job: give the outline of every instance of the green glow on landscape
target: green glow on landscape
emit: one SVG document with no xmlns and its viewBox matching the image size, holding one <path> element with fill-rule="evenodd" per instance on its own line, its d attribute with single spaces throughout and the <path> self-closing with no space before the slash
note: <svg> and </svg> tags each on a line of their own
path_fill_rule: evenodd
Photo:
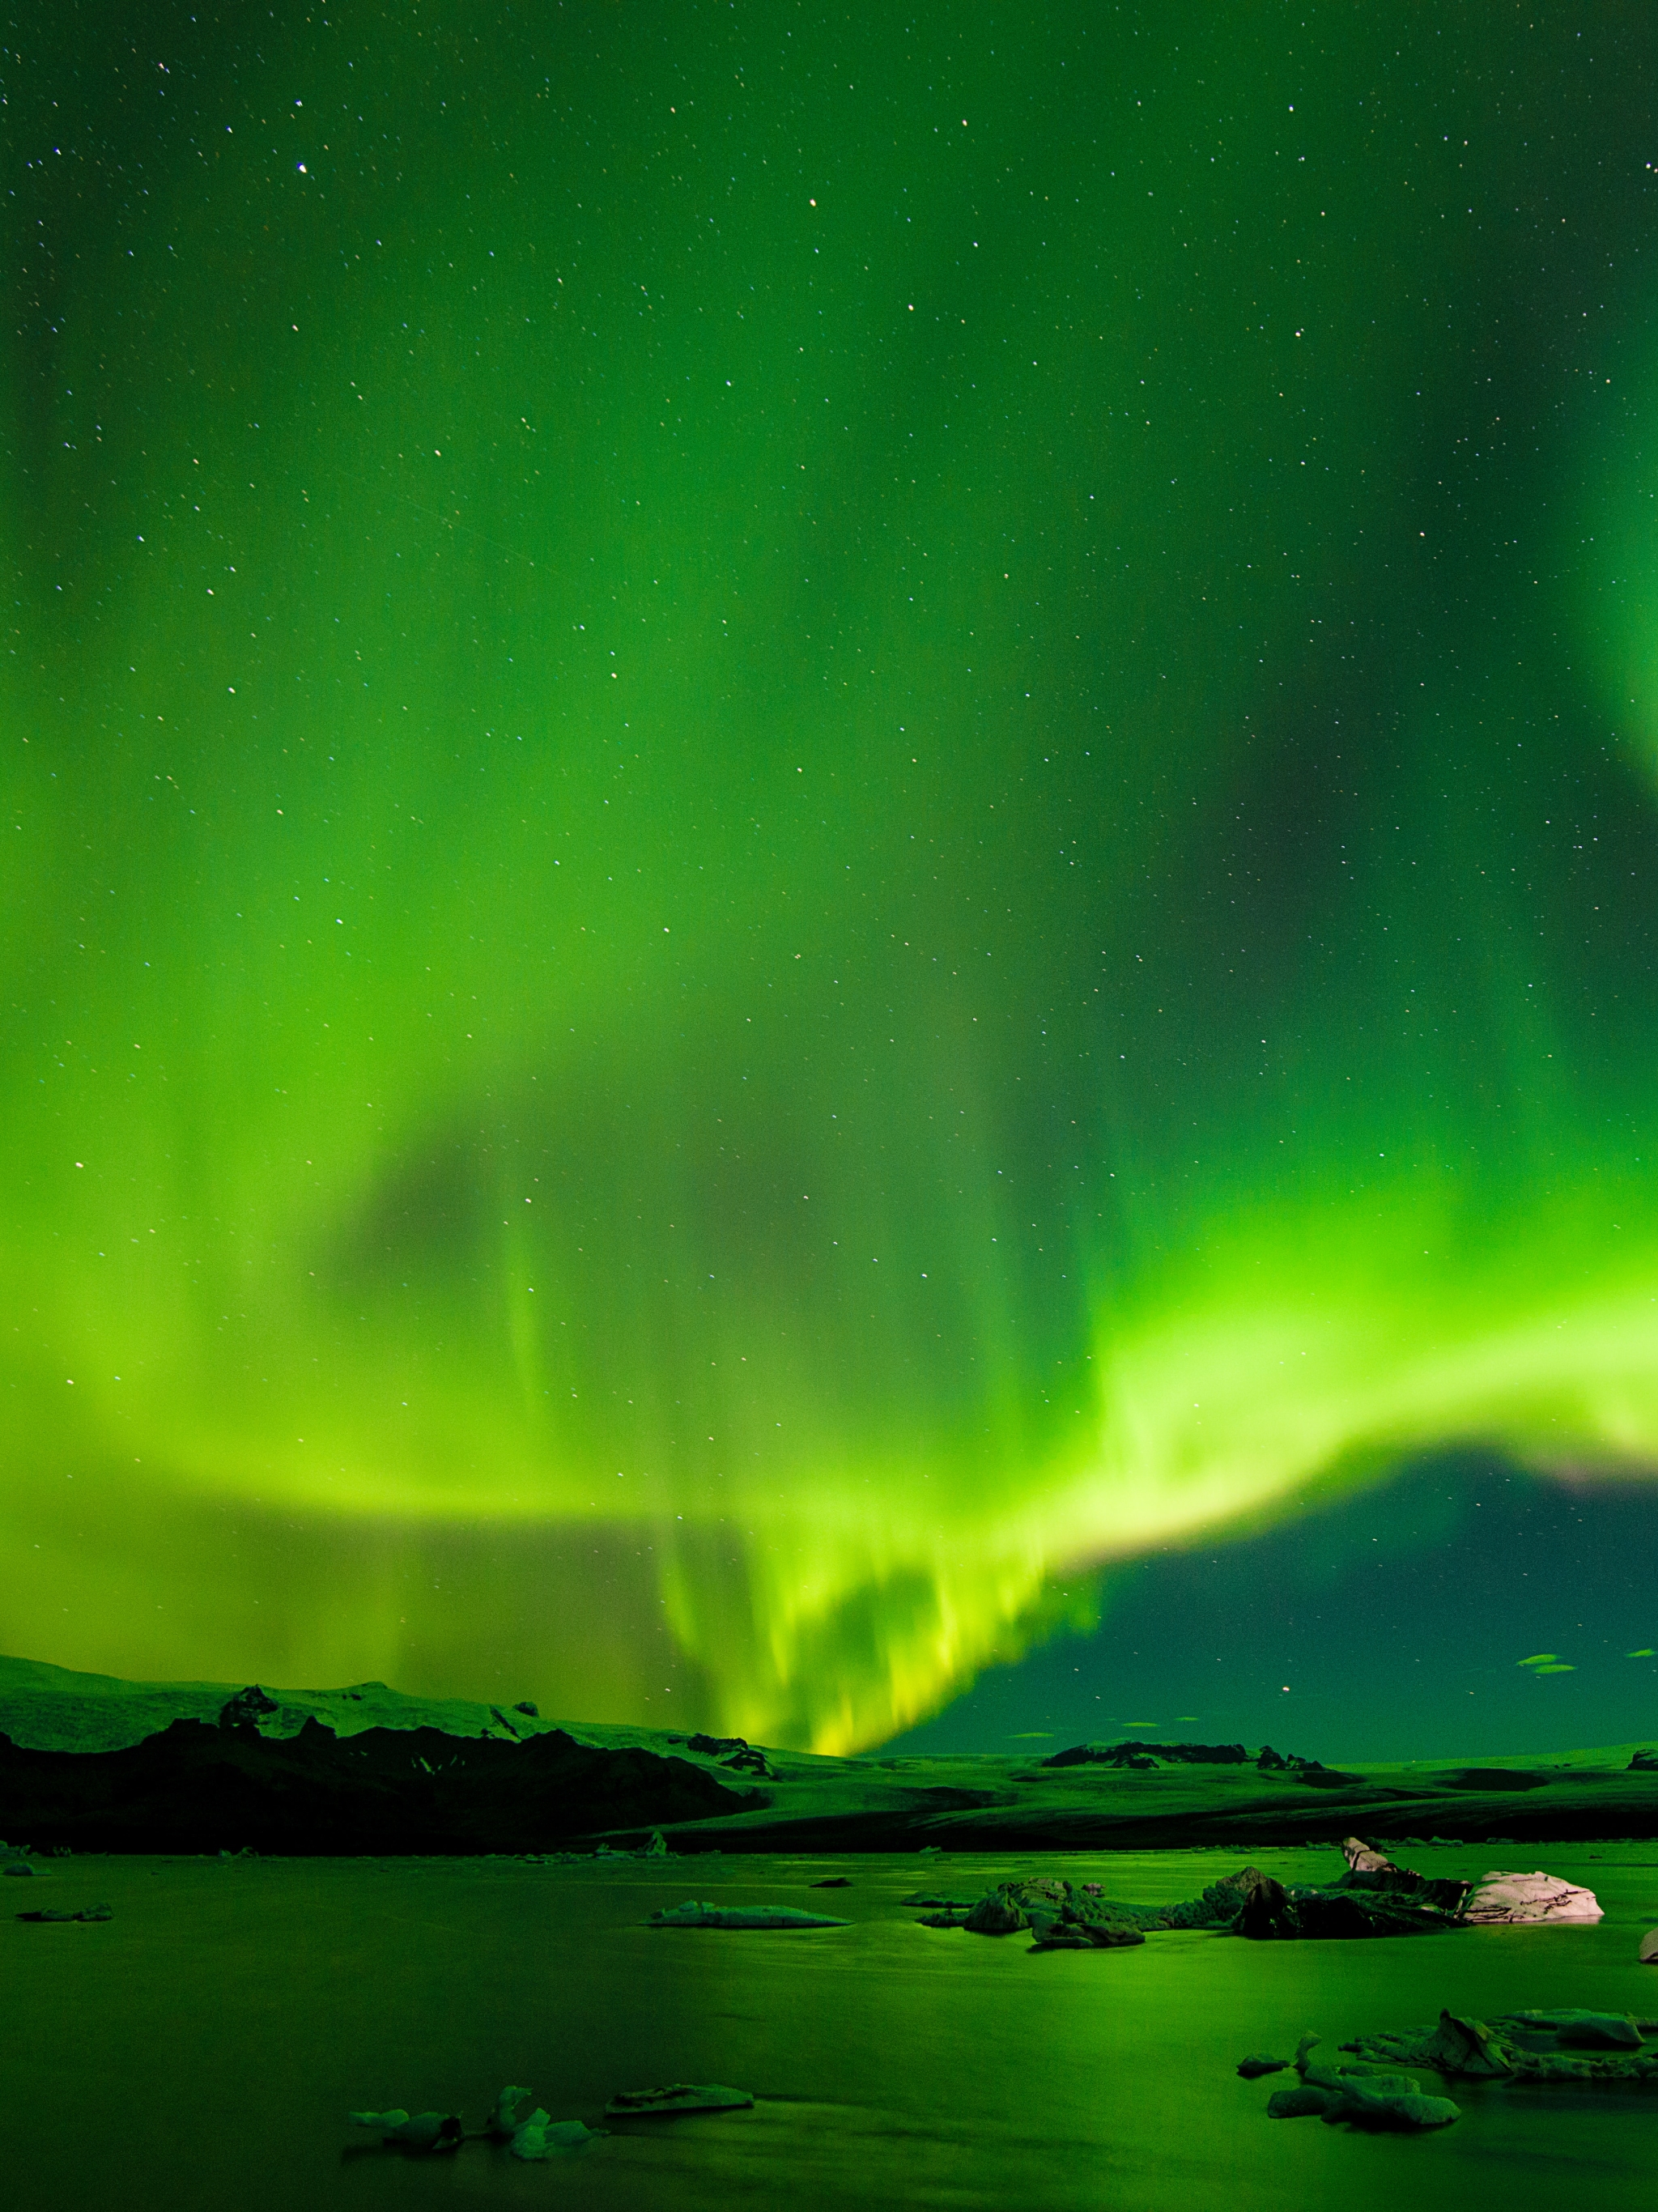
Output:
<svg viewBox="0 0 1658 2212">
<path fill-rule="evenodd" d="M 476 38 L 462 12 L 398 28 L 345 12 L 331 28 L 292 17 L 264 58 L 178 52 L 175 109 L 111 74 L 120 176 L 40 170 L 42 108 L 11 156 L 28 298 L 0 511 L 16 604 L 4 664 L 3 1268 L 5 1647 L 127 1673 L 391 1680 L 497 1695 L 485 1641 L 550 1711 L 702 1723 L 834 1749 L 878 1741 L 1090 1601 L 1091 1565 L 1291 1511 L 1312 1488 L 1471 1439 L 1550 1471 L 1645 1468 L 1658 1453 L 1658 1212 L 1647 1152 L 1655 1012 L 1649 962 L 1658 620 L 1643 270 L 1622 264 L 1595 319 L 1560 271 L 1527 274 L 1550 313 L 1547 392 L 1503 356 L 1477 283 L 1533 218 L 1524 132 L 1493 130 L 1471 48 L 1427 126 L 1380 17 L 1297 57 L 1295 32 L 1166 11 L 1144 36 L 1078 15 L 1044 33 L 951 14 L 921 50 L 882 14 L 828 33 L 763 15 Z M 490 1530 L 563 1563 L 514 1595 L 445 1592 L 445 1545 Z M 1560 94 L 1564 47 L 1512 58 L 1530 97 Z M 326 1571 L 282 1534 L 335 1529 Z M 685 1670 L 664 1697 L 647 1630 Z"/>
</svg>

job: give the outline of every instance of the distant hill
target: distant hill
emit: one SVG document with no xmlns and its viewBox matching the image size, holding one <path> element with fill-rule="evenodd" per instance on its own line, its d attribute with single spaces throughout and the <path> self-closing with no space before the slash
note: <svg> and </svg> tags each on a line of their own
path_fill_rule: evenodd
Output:
<svg viewBox="0 0 1658 2212">
<path fill-rule="evenodd" d="M 0 1832 L 14 1842 L 83 1849 L 469 1851 L 641 1844 L 659 1826 L 674 1850 L 1100 1850 L 1332 1843 L 1351 1832 L 1382 1841 L 1455 1839 L 1521 1845 L 1552 1839 L 1658 1835 L 1658 1760 L 1645 1746 L 1625 1745 L 1564 1755 L 1337 1766 L 1234 1745 L 1089 1745 L 1047 1754 L 846 1759 L 750 1747 L 737 1739 L 552 1720 L 525 1706 L 413 1698 L 378 1682 L 319 1691 L 233 1684 L 136 1682 L 0 1657 Z"/>
</svg>

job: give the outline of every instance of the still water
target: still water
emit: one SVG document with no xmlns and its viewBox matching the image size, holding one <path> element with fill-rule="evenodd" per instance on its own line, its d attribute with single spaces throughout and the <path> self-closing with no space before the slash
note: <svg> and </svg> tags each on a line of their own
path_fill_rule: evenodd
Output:
<svg viewBox="0 0 1658 2212">
<path fill-rule="evenodd" d="M 1357 2033 L 1432 2021 L 1442 2005 L 1475 2014 L 1565 2004 L 1658 2014 L 1658 1971 L 1635 1963 L 1638 1936 L 1658 1919 L 1658 1846 L 1637 1844 L 1416 1850 L 1402 1855 L 1425 1873 L 1540 1865 L 1596 1889 L 1606 1917 L 1590 1929 L 1485 1929 L 1371 1942 L 1257 1944 L 1206 1933 L 1162 1933 L 1129 1951 L 1029 1954 L 1026 1942 L 921 1929 L 899 1899 L 918 1887 L 967 1898 L 1017 1869 L 1057 1871 L 1138 1902 L 1187 1897 L 1240 1862 L 1235 1851 L 1021 1857 L 719 1858 L 559 1868 L 507 1861 L 235 1861 L 88 1857 L 52 1862 L 0 1891 L 0 2100 L 8 2212 L 256 2212 L 480 2203 L 695 2212 L 701 2208 L 993 2207 L 999 2212 L 1251 2212 L 1467 2211 L 1477 2206 L 1619 2207 L 1651 2201 L 1658 2093 L 1454 2087 L 1462 2121 L 1428 2138 L 1376 2137 L 1263 2116 L 1273 2081 L 1242 2082 L 1233 2069 L 1246 2051 L 1289 2052 L 1308 2027 L 1333 2046 Z M 482 2144 L 421 2161 L 391 2154 L 345 2125 L 351 2108 L 441 2107 L 481 2126 L 502 2083 L 525 2083 L 554 2118 L 596 2124 L 615 2091 L 677 2081 L 721 2081 L 756 2094 L 750 2112 L 617 2124 L 609 2139 L 541 2166 Z M 650 1929 L 646 1914 L 687 1898 L 792 1905 L 843 1914 L 847 1928 L 791 1934 Z M 115 1917 L 98 1926 L 19 1923 L 15 1909 L 105 1901 Z M 1328 1850 L 1259 1854 L 1284 1879 L 1328 1879 L 1340 1863 Z M 814 1892 L 812 1881 L 839 1871 L 853 1887 Z"/>
</svg>

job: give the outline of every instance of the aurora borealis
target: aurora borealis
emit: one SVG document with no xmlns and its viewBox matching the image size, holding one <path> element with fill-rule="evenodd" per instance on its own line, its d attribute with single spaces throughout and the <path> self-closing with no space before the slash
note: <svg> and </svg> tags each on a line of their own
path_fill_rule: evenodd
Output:
<svg viewBox="0 0 1658 2212">
<path fill-rule="evenodd" d="M 1658 1211 L 1651 1172 L 1658 674 L 1658 362 L 1652 27 L 1631 10 L 1159 8 L 816 11 L 745 5 L 233 11 L 90 8 L 7 28 L 4 815 L 3 1648 L 127 1674 L 392 1682 L 835 1749 L 880 1742 L 1090 1606 L 1089 1569 L 1264 1526 L 1433 1454 L 1475 1448 L 1546 1476 L 1638 1478 L 1658 1463 Z"/>
</svg>

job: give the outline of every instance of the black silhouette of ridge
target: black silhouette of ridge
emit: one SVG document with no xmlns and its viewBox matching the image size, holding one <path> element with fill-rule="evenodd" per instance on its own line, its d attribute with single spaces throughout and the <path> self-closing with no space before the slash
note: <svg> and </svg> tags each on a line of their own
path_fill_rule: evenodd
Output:
<svg viewBox="0 0 1658 2212">
<path fill-rule="evenodd" d="M 8 1833 L 27 1836 L 37 1848 L 191 1854 L 237 1850 L 295 1855 L 465 1854 L 537 1851 L 605 1832 L 740 1814 L 766 1802 L 762 1792 L 731 1786 L 689 1760 L 644 1749 L 585 1746 L 560 1729 L 515 1743 L 490 1737 L 458 1737 L 435 1729 L 370 1729 L 342 1738 L 313 1717 L 293 1737 L 267 1738 L 250 1724 L 216 1726 L 186 1717 L 122 1750 L 82 1753 L 21 1748 L 0 1734 L 0 1808 Z"/>
</svg>

